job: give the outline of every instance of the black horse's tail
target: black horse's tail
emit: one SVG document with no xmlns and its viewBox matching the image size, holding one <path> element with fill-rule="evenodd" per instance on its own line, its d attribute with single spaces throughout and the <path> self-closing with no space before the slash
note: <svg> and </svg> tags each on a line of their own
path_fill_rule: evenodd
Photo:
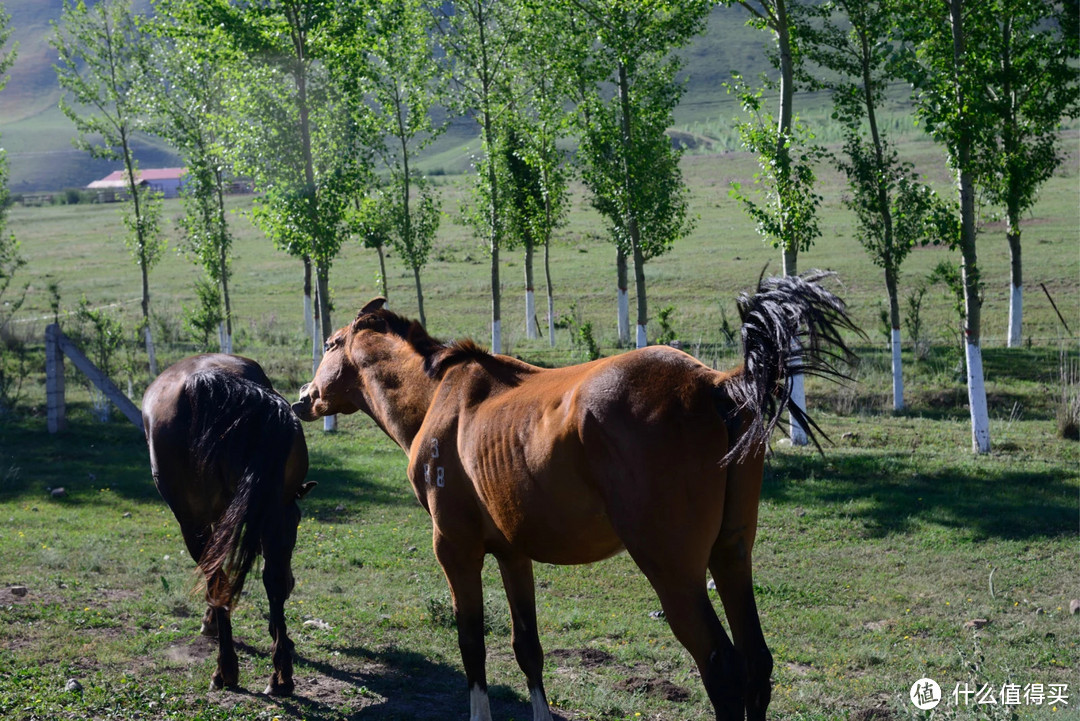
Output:
<svg viewBox="0 0 1080 721">
<path fill-rule="evenodd" d="M 863 335 L 848 316 L 843 301 L 820 285 L 820 280 L 834 274 L 815 270 L 799 276 L 761 278 L 756 294 L 739 296 L 738 306 L 742 323 L 741 335 L 744 355 L 744 368 L 724 384 L 723 390 L 742 412 L 749 411 L 752 418 L 726 456 L 725 461 L 744 459 L 751 449 L 765 443 L 786 408 L 820 450 L 815 432 L 825 435 L 804 409 L 791 401 L 791 377 L 799 373 L 837 379 L 848 376 L 836 366 L 839 361 L 851 363 L 855 357 L 840 335 L 844 329 Z"/>
<path fill-rule="evenodd" d="M 285 467 L 296 436 L 302 430 L 287 401 L 269 388 L 230 374 L 210 370 L 194 373 L 187 379 L 185 389 L 189 398 L 199 400 L 192 404 L 192 454 L 204 479 L 215 479 L 225 493 L 233 492 L 226 510 L 214 525 L 211 537 L 198 563 L 207 583 L 207 599 L 211 606 L 231 608 L 261 547 L 261 537 L 268 504 L 281 503 L 283 491 Z"/>
</svg>

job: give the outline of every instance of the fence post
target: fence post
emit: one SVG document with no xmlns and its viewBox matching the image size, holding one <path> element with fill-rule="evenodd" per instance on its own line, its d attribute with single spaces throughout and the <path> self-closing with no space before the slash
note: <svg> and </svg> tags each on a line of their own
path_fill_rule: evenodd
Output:
<svg viewBox="0 0 1080 721">
<path fill-rule="evenodd" d="M 57 324 L 49 324 L 45 329 L 46 351 L 46 383 L 47 405 L 47 428 L 50 433 L 58 433 L 66 428 L 66 419 L 63 352 L 59 344 L 60 329 Z"/>
</svg>

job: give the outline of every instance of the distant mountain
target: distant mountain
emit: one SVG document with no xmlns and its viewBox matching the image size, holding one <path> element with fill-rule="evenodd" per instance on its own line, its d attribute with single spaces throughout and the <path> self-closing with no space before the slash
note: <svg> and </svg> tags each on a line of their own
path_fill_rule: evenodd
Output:
<svg viewBox="0 0 1080 721">
<path fill-rule="evenodd" d="M 0 92 L 0 143 L 7 151 L 10 173 L 10 187 L 13 193 L 80 187 L 119 168 L 117 163 L 94 160 L 71 145 L 74 127 L 58 108 L 60 92 L 53 67 L 57 55 L 49 43 L 54 33 L 52 23 L 59 20 L 61 3 L 50 0 L 7 0 L 4 4 L 11 17 L 12 41 L 18 44 L 18 54 L 6 88 Z M 675 116 L 681 142 L 692 146 L 707 142 L 708 127 L 716 123 L 723 123 L 735 113 L 735 105 L 721 87 L 733 68 L 752 78 L 768 67 L 765 51 L 768 35 L 745 26 L 746 12 L 739 8 L 718 8 L 713 12 L 707 29 L 684 53 L 687 91 Z M 456 121 L 430 150 L 425 163 L 426 169 L 453 173 L 466 170 L 476 146 L 476 123 L 464 119 Z M 162 142 L 146 137 L 135 144 L 140 165 L 146 168 L 174 166 L 181 161 Z M 148 0 L 138 0 L 137 7 L 148 7 Z"/>
</svg>

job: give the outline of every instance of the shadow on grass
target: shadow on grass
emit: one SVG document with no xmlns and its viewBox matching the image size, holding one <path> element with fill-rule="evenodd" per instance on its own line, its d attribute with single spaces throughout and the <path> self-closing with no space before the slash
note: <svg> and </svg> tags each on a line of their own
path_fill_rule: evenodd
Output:
<svg viewBox="0 0 1080 721">
<path fill-rule="evenodd" d="M 1013 470 L 972 462 L 926 468 L 915 456 L 867 452 L 821 455 L 775 455 L 766 470 L 762 498 L 773 502 L 808 507 L 836 508 L 836 513 L 861 519 L 868 535 L 876 537 L 910 532 L 914 523 L 927 523 L 971 531 L 976 540 L 990 538 L 1017 540 L 1075 535 L 1077 531 L 1077 487 L 1063 468 Z"/>
<path fill-rule="evenodd" d="M 340 667 L 296 655 L 297 679 L 303 679 L 305 667 L 339 683 L 347 691 L 320 700 L 320 690 L 309 685 L 299 685 L 295 696 L 277 701 L 293 718 L 375 721 L 412 719 L 433 721 L 449 718 L 464 718 L 468 715 L 469 695 L 465 676 L 452 666 L 432 660 L 420 653 L 396 648 L 375 650 L 359 647 L 338 648 L 342 658 L 351 660 Z M 531 718 L 531 709 L 526 700 L 506 686 L 491 686 L 489 690 L 491 709 L 495 718 Z M 343 711 L 337 697 L 343 695 L 352 701 L 353 710 Z"/>
<path fill-rule="evenodd" d="M 48 433 L 43 417 L 0 423 L 0 502 L 22 501 L 80 505 L 92 504 L 102 497 L 100 490 L 105 489 L 133 502 L 162 503 L 152 478 L 147 447 L 142 433 L 131 424 L 119 421 L 100 423 L 74 412 L 66 430 L 58 434 Z M 400 477 L 381 481 L 366 462 L 343 462 L 333 450 L 311 448 L 309 478 L 320 484 L 303 502 L 305 514 L 322 517 L 341 504 L 354 508 L 373 505 L 393 506 L 416 504 L 406 479 L 404 458 L 395 458 L 395 466 L 400 468 Z M 49 489 L 62 488 L 66 491 L 62 498 L 51 499 Z"/>
</svg>

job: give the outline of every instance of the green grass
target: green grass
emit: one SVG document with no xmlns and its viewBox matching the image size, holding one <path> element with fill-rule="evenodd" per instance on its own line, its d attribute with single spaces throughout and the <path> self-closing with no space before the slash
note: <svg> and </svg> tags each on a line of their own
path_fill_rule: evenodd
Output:
<svg viewBox="0 0 1080 721">
<path fill-rule="evenodd" d="M 905 353 L 908 411 L 894 415 L 889 409 L 889 359 L 876 322 L 884 284 L 854 239 L 836 175 L 825 174 L 825 235 L 800 263 L 837 270 L 854 314 L 867 333 L 850 388 L 810 382 L 811 409 L 835 444 L 822 456 L 778 442 L 766 472 L 754 575 L 765 634 L 776 661 L 771 719 L 916 719 L 906 698 L 913 681 L 934 677 L 949 694 L 957 682 L 1069 683 L 1075 696 L 1080 618 L 1067 612 L 1076 595 L 1080 445 L 1055 437 L 1060 349 L 1077 354 L 1037 285 L 1043 281 L 1070 322 L 1080 317 L 1075 151 L 1064 172 L 1046 187 L 1025 231 L 1027 349 L 1003 349 L 1008 260 L 1003 231 L 992 224 L 979 241 L 985 281 L 984 351 L 994 453 L 972 456 L 959 348 L 948 298 L 933 290 L 923 306 L 933 348 L 924 360 Z M 138 275 L 122 243 L 118 210 L 107 205 L 11 209 L 10 224 L 30 262 L 19 278 L 31 285 L 12 332 L 27 343 L 26 374 L 16 410 L 0 418 L 0 706 L 2 718 L 405 719 L 465 718 L 467 697 L 444 578 L 430 551 L 430 523 L 405 482 L 405 458 L 365 416 L 344 417 L 336 435 L 307 427 L 316 490 L 306 499 L 294 564 L 297 587 L 285 610 L 297 648 L 297 697 L 278 702 L 259 695 L 271 670 L 262 585 L 252 578 L 235 617 L 244 692 L 206 692 L 216 647 L 197 636 L 202 608 L 175 521 L 152 487 L 143 439 L 117 416 L 105 425 L 91 419 L 88 392 L 69 368 L 70 430 L 56 438 L 45 432 L 41 332 L 49 318 L 47 282 L 58 279 L 65 313 L 83 296 L 94 306 L 114 304 L 130 328 L 137 316 Z M 593 566 L 536 568 L 548 694 L 563 719 L 707 719 L 711 712 L 692 662 L 662 621 L 650 617 L 660 603 L 626 555 Z M 688 348 L 722 367 L 737 362 L 720 334 L 722 312 L 735 324 L 734 299 L 778 253 L 763 246 L 727 194 L 728 180 L 752 177 L 753 159 L 729 154 L 686 158 L 685 168 L 699 222 L 694 234 L 647 267 L 651 310 L 674 305 L 673 326 Z M 238 212 L 235 275 L 238 350 L 259 360 L 288 397 L 310 376 L 310 347 L 300 331 L 300 264 L 270 247 Z M 438 336 L 487 338 L 487 259 L 479 243 L 447 217 L 425 278 L 429 326 Z M 552 256 L 559 313 L 575 302 L 584 320 L 593 322 L 605 354 L 615 351 L 612 254 L 599 220 L 580 198 Z M 510 649 L 507 611 L 494 562 L 486 565 L 489 677 L 497 719 L 529 719 L 525 686 Z M 194 351 L 180 330 L 181 305 L 193 303 L 194 266 L 170 250 L 150 279 L 164 363 Z M 540 363 L 569 363 L 576 354 L 563 332 L 554 351 L 519 332 L 521 253 L 504 254 L 504 331 L 510 351 Z M 337 326 L 376 293 L 374 254 L 350 243 L 331 271 Z M 410 275 L 391 257 L 390 294 L 395 310 L 415 314 Z M 948 253 L 939 248 L 916 251 L 905 266 L 905 288 Z M 1020 719 L 1074 718 L 1079 696 L 1066 708 L 1020 706 Z M 908 148 L 927 173 L 945 176 L 927 143 Z M 463 196 L 458 178 L 446 177 L 444 209 L 453 216 Z M 934 718 L 1007 718 L 998 707 L 996 717 L 968 711 Z M 977 632 L 963 626 L 976 617 L 991 621 Z M 4 589 L 14 583 L 29 587 L 22 599 Z M 70 677 L 81 681 L 82 693 L 63 690 Z M 138 396 L 146 380 L 138 369 L 132 379 Z M 68 495 L 54 500 L 46 490 L 62 486 Z M 315 618 L 330 629 L 302 625 Z"/>
</svg>

